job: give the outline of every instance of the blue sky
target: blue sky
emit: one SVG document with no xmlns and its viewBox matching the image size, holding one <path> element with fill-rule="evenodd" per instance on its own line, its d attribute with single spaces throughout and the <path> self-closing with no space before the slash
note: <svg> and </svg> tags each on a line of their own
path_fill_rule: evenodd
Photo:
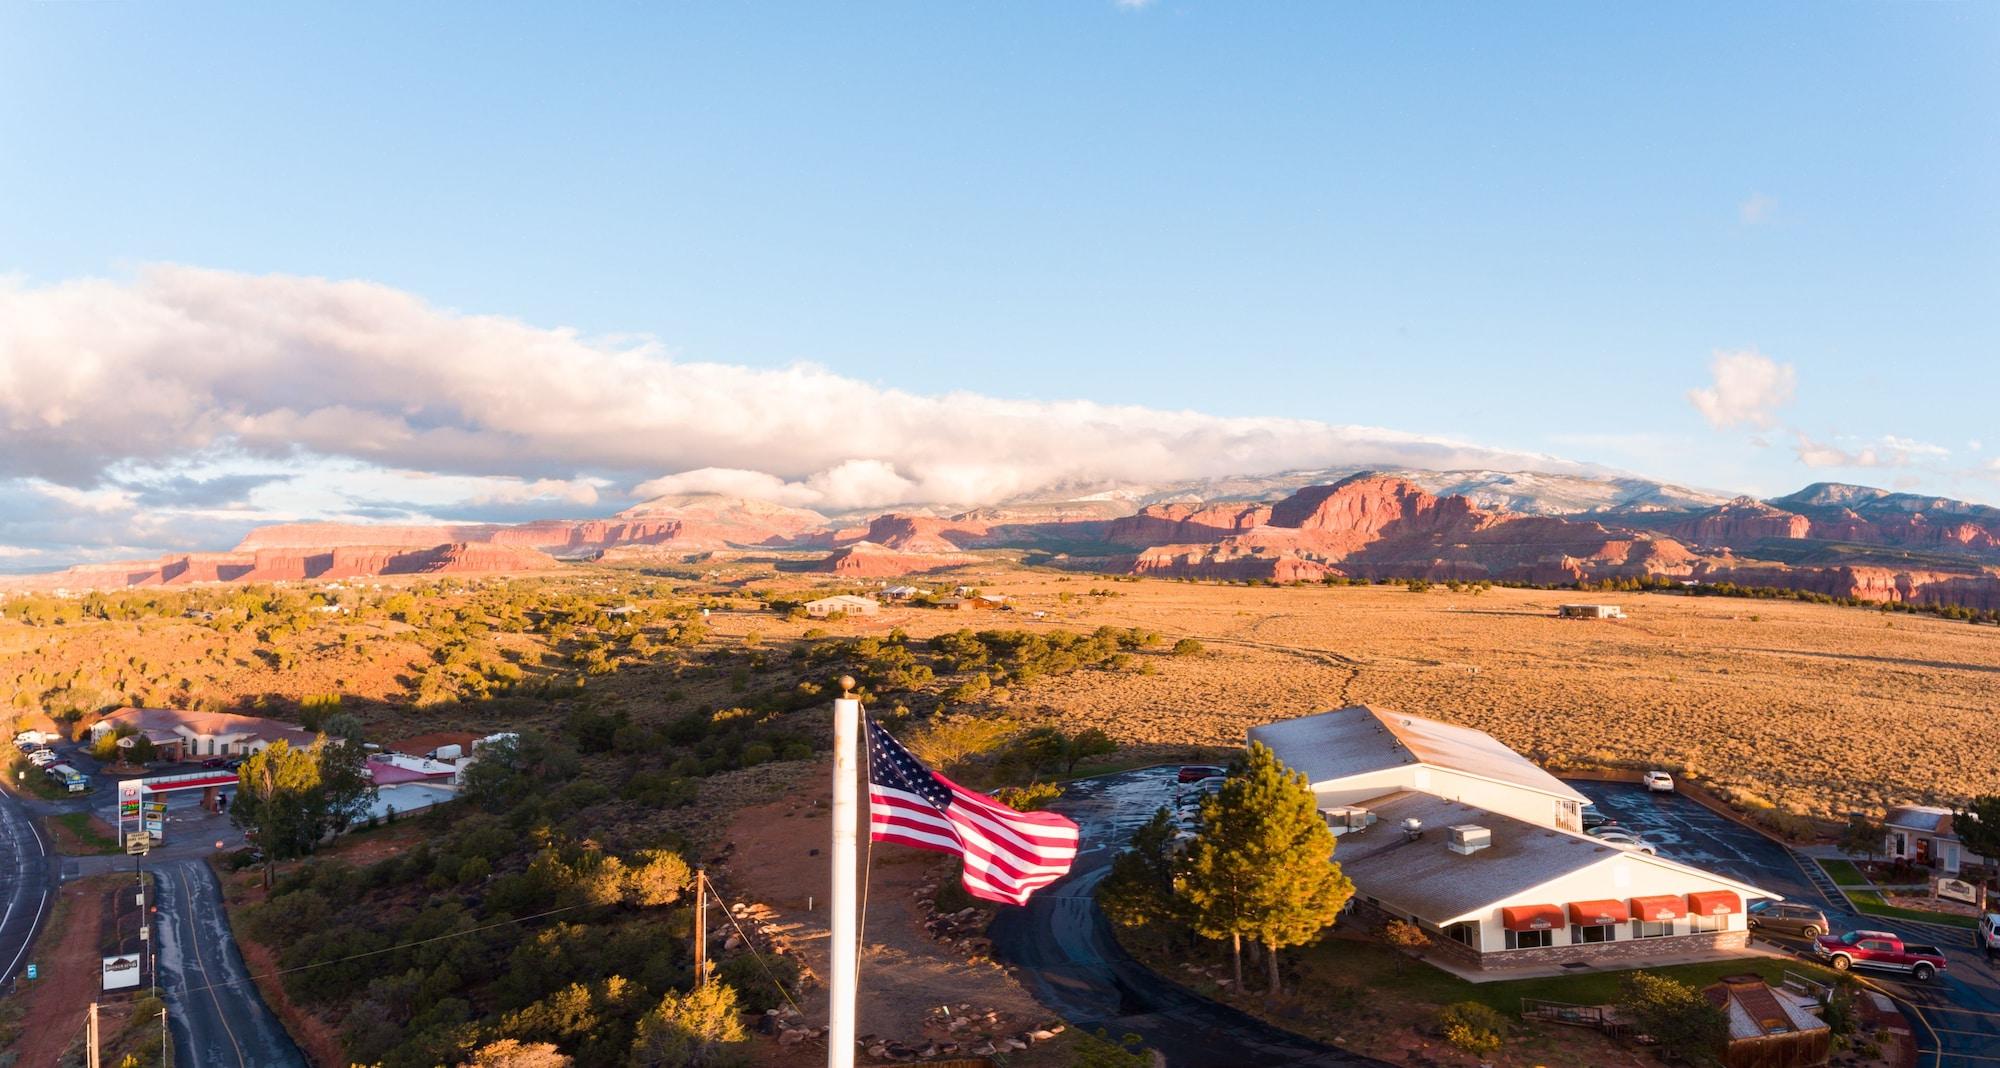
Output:
<svg viewBox="0 0 2000 1068">
<path fill-rule="evenodd" d="M 874 505 L 1092 475 L 1064 458 L 1030 458 L 996 475 L 1015 445 L 985 440 L 949 474 L 914 469 L 937 450 L 920 425 L 806 453 L 776 435 L 731 437 L 741 422 L 795 420 L 815 385 L 912 412 L 955 392 L 1019 418 L 1088 400 L 1092 427 L 1125 419 L 1165 457 L 1211 447 L 1244 463 L 1279 464 L 1298 433 L 1300 467 L 1338 454 L 1289 422 L 1374 427 L 1493 450 L 1495 463 L 1588 462 L 1699 486 L 1773 494 L 1832 478 L 2000 501 L 2000 107 L 2000 8 L 1990 4 L 1536 5 L 1120 4 L 621 5 L 0 5 L 0 274 L 10 275 L 15 328 L 0 339 L 0 538 L 21 562 L 114 552 L 294 514 L 489 514 L 499 504 L 566 513 L 601 511 L 688 467 L 770 474 L 800 503 Z M 645 424 L 676 405 L 634 411 L 606 433 L 665 432 L 655 454 L 613 455 L 507 421 L 524 407 L 469 385 L 484 367 L 582 356 L 629 366 L 648 395 L 739 386 L 762 391 L 732 426 Z M 424 344 L 375 340 L 361 357 L 305 287 L 310 279 L 355 280 L 426 309 L 400 329 L 475 334 L 490 315 L 529 329 L 501 356 L 464 337 L 410 398 L 355 383 L 426 357 Z M 131 429 L 131 389 L 184 396 L 133 405 L 179 428 L 122 456 L 101 441 Z M 99 354 L 106 372 L 52 399 L 46 368 L 73 371 L 78 352 Z M 234 387 L 173 368 L 239 354 Z M 341 418 L 361 437 L 422 431 L 402 448 L 339 445 Z M 286 324 L 261 322 L 269 284 L 290 282 Z M 134 531 L 130 515 L 166 494 L 174 521 Z M 1185 410 L 1221 418 L 1221 437 L 1186 434 Z M 245 478 L 243 492 L 218 503 L 215 477 Z M 339 311 L 387 330 L 366 301 Z"/>
</svg>

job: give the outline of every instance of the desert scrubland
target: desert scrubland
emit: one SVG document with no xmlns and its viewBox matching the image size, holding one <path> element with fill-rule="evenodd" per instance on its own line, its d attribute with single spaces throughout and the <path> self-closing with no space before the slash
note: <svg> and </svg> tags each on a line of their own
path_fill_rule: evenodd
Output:
<svg viewBox="0 0 2000 1068">
<path fill-rule="evenodd" d="M 957 627 L 1137 627 L 1203 642 L 1201 656 L 1150 658 L 1147 672 L 1084 671 L 1019 689 L 1006 700 L 1017 719 L 1054 718 L 1072 730 L 1098 725 L 1128 743 L 1237 745 L 1253 724 L 1362 702 L 1467 724 L 1553 765 L 1668 768 L 1753 808 L 1762 803 L 1821 817 L 1918 800 L 1949 803 L 2000 784 L 2000 628 L 1865 609 L 1736 598 L 1507 589 L 1411 592 L 1404 587 L 1238 586 L 992 574 L 981 588 L 1017 596 L 1017 611 L 1001 615 L 888 610 L 865 628 L 904 627 L 914 638 Z M 1557 604 L 1580 600 L 1622 604 L 1630 618 L 1613 621 L 1556 619 Z"/>
</svg>

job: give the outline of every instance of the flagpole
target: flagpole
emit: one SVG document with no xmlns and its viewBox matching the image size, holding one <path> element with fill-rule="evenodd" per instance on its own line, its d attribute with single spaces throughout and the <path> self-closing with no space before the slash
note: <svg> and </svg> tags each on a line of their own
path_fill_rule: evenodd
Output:
<svg viewBox="0 0 2000 1068">
<path fill-rule="evenodd" d="M 857 1034 L 856 1003 L 858 979 L 856 877 L 859 809 L 858 798 L 860 702 L 852 696 L 853 677 L 841 677 L 842 696 L 834 701 L 834 762 L 832 803 L 830 965 L 830 1011 L 828 1037 L 828 1068 L 852 1068 Z"/>
</svg>

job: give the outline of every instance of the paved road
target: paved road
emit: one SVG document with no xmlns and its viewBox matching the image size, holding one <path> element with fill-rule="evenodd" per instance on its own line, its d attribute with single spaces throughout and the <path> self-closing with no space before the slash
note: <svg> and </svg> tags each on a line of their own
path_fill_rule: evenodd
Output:
<svg viewBox="0 0 2000 1068">
<path fill-rule="evenodd" d="M 1382 1062 L 1342 1051 L 1262 1023 L 1232 1008 L 1198 997 L 1150 972 L 1118 947 L 1092 893 L 1129 837 L 1172 793 L 1175 768 L 1157 768 L 1075 783 L 1055 807 L 1080 824 L 1084 847 L 1068 877 L 1035 894 L 1026 908 L 1003 910 L 989 930 L 996 957 L 1018 967 L 1033 995 L 1073 1024 L 1114 1034 L 1137 1033 L 1174 1068 L 1241 1068 L 1246 1065 L 1334 1066 L 1376 1066 Z"/>
<path fill-rule="evenodd" d="M 26 805 L 13 795 L 0 790 L 0 850 L 6 857 L 0 864 L 0 993 L 4 993 L 32 959 L 30 949 L 59 887 L 57 866 L 47 843 Z"/>
<path fill-rule="evenodd" d="M 307 1068 L 308 1062 L 261 998 L 234 943 L 222 906 L 221 887 L 212 870 L 201 860 L 181 859 L 148 865 L 157 878 L 159 977 L 169 1007 L 177 1063 L 213 1068 Z"/>
<path fill-rule="evenodd" d="M 1686 798 L 1673 794 L 1653 795 L 1636 785 L 1575 781 L 1570 783 L 1595 800 L 1601 811 L 1640 832 L 1666 855 L 1823 908 L 1837 932 L 1859 928 L 1893 931 L 1911 941 L 1941 945 L 1949 961 L 1944 975 L 1930 983 L 1921 983 L 1886 972 L 1860 971 L 1856 973 L 1903 999 L 1922 1016 L 1921 1024 L 1915 1029 L 1924 1068 L 1988 1068 L 2000 1065 L 2000 977 L 1984 953 L 1973 948 L 1969 931 L 1949 936 L 1898 921 L 1853 913 L 1838 895 L 1821 892 L 1786 848 Z M 1770 938 L 1774 942 L 1802 952 L 1805 943 L 1800 939 Z"/>
</svg>

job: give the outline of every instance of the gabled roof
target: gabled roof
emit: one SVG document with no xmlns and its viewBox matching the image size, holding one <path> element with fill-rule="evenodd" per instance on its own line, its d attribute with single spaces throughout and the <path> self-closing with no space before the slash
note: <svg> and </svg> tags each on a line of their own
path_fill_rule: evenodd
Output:
<svg viewBox="0 0 2000 1068">
<path fill-rule="evenodd" d="M 284 740 L 295 746 L 314 744 L 317 734 L 300 727 L 274 720 L 226 713 L 188 710 L 127 707 L 108 714 L 98 722 L 126 725 L 151 736 L 158 732 L 172 733 L 184 729 L 195 735 L 215 737 L 244 737 L 269 741 Z"/>
<path fill-rule="evenodd" d="M 1513 785 L 1581 804 L 1588 798 L 1484 732 L 1421 717 L 1358 705 L 1338 710 L 1252 727 L 1249 740 L 1266 743 L 1290 768 L 1303 772 L 1314 786 L 1356 775 L 1418 763 Z"/>
<path fill-rule="evenodd" d="M 1779 1035 L 1830 1030 L 1830 1026 L 1791 996 L 1779 994 L 1754 974 L 1727 978 L 1703 990 L 1706 1000 L 1725 1011 L 1729 1019 L 1731 1040 L 1756 1039 Z"/>
<path fill-rule="evenodd" d="M 1581 834 L 1544 827 L 1417 791 L 1400 791 L 1361 803 L 1379 817 L 1369 828 L 1340 836 L 1333 858 L 1361 893 L 1398 905 L 1438 925 L 1487 914 L 1504 904 L 1516 902 L 1545 884 L 1598 866 L 1621 862 L 1663 867 L 1751 897 L 1782 897 L 1769 891 L 1674 861 L 1616 847 Z M 1483 826 L 1491 832 L 1491 844 L 1470 854 L 1457 854 L 1446 847 L 1448 827 L 1465 824 Z M 1421 820 L 1425 834 L 1411 842 L 1400 826 L 1409 817 Z M 1537 902 L 1562 907 L 1567 901 Z"/>
<path fill-rule="evenodd" d="M 1603 842 L 1531 824 L 1424 793 L 1401 791 L 1362 803 L 1379 818 L 1369 829 L 1340 836 L 1333 858 L 1362 894 L 1378 896 L 1440 925 L 1494 907 L 1544 883 L 1610 861 L 1624 851 Z M 1492 844 L 1467 856 L 1446 849 L 1446 827 L 1474 823 L 1492 831 Z M 1421 819 L 1425 834 L 1412 842 L 1400 826 L 1407 818 Z"/>
<path fill-rule="evenodd" d="M 1937 835 L 1950 836 L 1954 834 L 1952 810 L 1934 806 L 1913 806 L 1900 806 L 1890 810 L 1884 821 L 1885 826 Z"/>
</svg>

